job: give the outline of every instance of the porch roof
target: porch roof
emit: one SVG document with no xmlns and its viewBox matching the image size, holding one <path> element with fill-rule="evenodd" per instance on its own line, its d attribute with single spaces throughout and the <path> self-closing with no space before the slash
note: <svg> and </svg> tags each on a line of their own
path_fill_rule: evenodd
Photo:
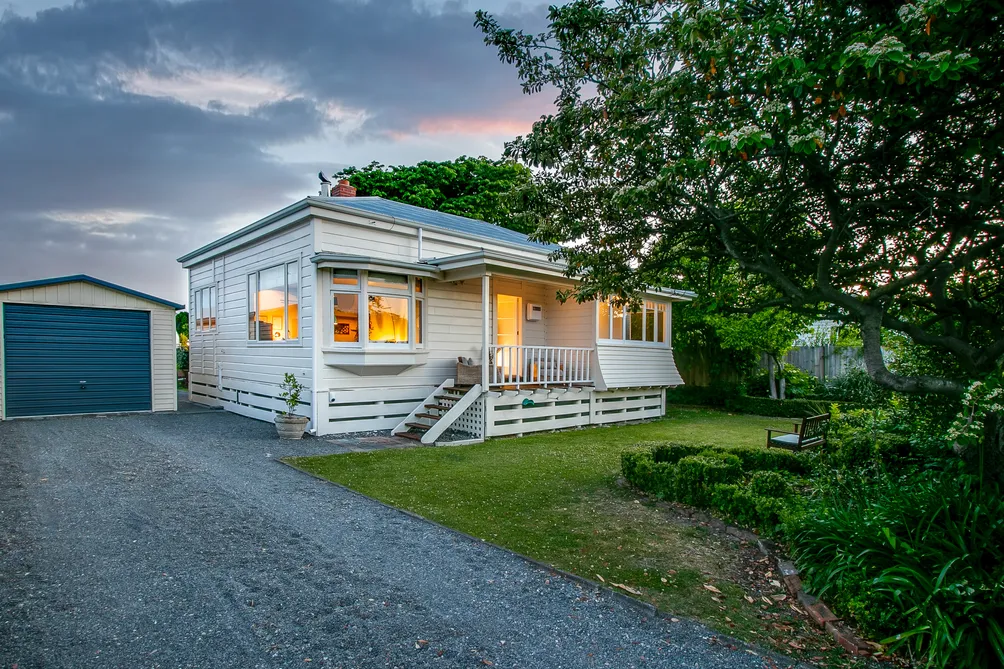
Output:
<svg viewBox="0 0 1004 669">
<path fill-rule="evenodd" d="M 474 252 L 425 260 L 429 264 L 437 266 L 442 272 L 444 280 L 460 280 L 482 276 L 486 273 L 495 272 L 502 274 L 530 278 L 546 279 L 551 282 L 558 281 L 564 283 L 573 282 L 564 274 L 566 265 L 562 262 L 532 258 L 483 249 Z"/>
</svg>

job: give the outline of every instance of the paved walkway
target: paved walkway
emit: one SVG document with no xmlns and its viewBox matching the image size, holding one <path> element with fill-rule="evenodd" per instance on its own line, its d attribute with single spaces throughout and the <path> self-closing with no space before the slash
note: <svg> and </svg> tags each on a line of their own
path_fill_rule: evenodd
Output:
<svg viewBox="0 0 1004 669">
<path fill-rule="evenodd" d="M 316 438 L 293 444 L 277 442 L 272 426 L 221 412 L 0 422 L 0 667 L 45 667 L 513 667 L 550 669 L 592 667 L 783 667 L 752 649 L 723 642 L 701 625 L 651 618 L 635 607 L 534 566 L 505 551 L 470 540 L 305 475 L 275 461 L 279 455 L 327 452 L 332 445 Z"/>
</svg>

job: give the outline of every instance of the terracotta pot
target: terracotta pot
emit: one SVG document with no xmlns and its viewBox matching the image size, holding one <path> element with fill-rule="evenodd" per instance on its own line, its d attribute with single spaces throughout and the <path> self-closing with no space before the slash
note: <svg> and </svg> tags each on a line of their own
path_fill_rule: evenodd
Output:
<svg viewBox="0 0 1004 669">
<path fill-rule="evenodd" d="M 308 417 L 296 415 L 290 416 L 283 414 L 278 414 L 274 420 L 277 430 L 280 439 L 288 439 L 297 440 L 301 439 L 309 421 Z"/>
</svg>

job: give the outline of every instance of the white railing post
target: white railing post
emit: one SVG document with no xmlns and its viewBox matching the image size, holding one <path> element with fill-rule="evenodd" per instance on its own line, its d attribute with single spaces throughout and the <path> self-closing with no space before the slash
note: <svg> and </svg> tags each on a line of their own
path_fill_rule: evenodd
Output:
<svg viewBox="0 0 1004 669">
<path fill-rule="evenodd" d="M 546 387 L 557 385 L 569 385 L 577 383 L 589 383 L 591 379 L 591 363 L 592 349 L 575 347 L 489 345 L 490 354 L 489 358 L 491 368 L 486 374 L 490 386 L 514 386 L 517 390 L 526 385 L 540 385 Z"/>
</svg>

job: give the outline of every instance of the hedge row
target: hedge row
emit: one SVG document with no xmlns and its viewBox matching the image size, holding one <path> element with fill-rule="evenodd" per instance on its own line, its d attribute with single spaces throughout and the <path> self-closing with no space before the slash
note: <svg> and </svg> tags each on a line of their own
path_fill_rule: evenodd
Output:
<svg viewBox="0 0 1004 669">
<path fill-rule="evenodd" d="M 713 445 L 698 445 L 669 442 L 643 442 L 634 447 L 649 450 L 655 462 L 674 463 L 687 456 L 699 455 L 706 452 L 724 453 L 738 457 L 743 471 L 748 472 L 764 470 L 783 471 L 801 475 L 808 473 L 808 462 L 804 453 L 790 451 L 782 449 L 770 449 L 759 447 L 747 447 L 725 448 Z"/>
<path fill-rule="evenodd" d="M 810 399 L 802 398 L 779 400 L 766 397 L 751 397 L 740 395 L 736 391 L 725 388 L 690 386 L 681 386 L 667 389 L 667 402 L 673 404 L 705 406 L 723 408 L 736 413 L 750 414 L 770 417 L 803 418 L 829 412 L 831 404 L 838 404 L 843 411 L 857 408 L 855 404 L 822 399 Z"/>
<path fill-rule="evenodd" d="M 635 487 L 661 498 L 695 506 L 715 509 L 741 525 L 774 532 L 787 508 L 792 504 L 789 476 L 807 472 L 807 464 L 801 454 L 786 451 L 749 448 L 728 449 L 712 446 L 696 446 L 672 443 L 665 443 L 622 453 L 622 475 Z"/>
</svg>

